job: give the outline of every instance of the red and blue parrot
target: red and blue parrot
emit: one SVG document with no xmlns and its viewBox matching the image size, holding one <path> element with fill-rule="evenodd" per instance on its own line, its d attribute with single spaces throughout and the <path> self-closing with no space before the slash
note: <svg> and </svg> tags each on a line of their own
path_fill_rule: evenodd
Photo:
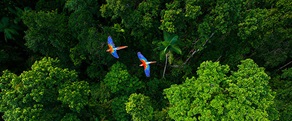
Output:
<svg viewBox="0 0 292 121">
<path fill-rule="evenodd" d="M 115 47 L 114 43 L 111 37 L 112 36 L 108 36 L 108 45 L 109 49 L 107 49 L 107 52 L 111 53 L 115 58 L 119 58 L 118 53 L 117 55 L 117 50 L 120 50 L 129 47 L 127 46 L 123 46 Z"/>
<path fill-rule="evenodd" d="M 140 60 L 142 64 L 138 65 L 141 66 L 145 67 L 144 68 L 144 70 L 146 77 L 150 77 L 150 64 L 156 63 L 156 61 L 150 61 L 148 62 L 146 58 L 139 52 L 137 53 L 139 60 L 140 58 Z"/>
</svg>

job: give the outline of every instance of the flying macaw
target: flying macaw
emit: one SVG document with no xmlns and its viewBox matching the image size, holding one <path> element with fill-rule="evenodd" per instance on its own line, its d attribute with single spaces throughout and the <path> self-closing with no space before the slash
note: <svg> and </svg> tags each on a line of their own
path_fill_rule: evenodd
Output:
<svg viewBox="0 0 292 121">
<path fill-rule="evenodd" d="M 114 43 L 111 37 L 112 36 L 108 36 L 108 45 L 109 49 L 105 50 L 108 52 L 112 54 L 115 58 L 119 58 L 118 53 L 117 55 L 117 50 L 120 50 L 129 47 L 127 46 L 123 46 L 115 47 Z"/>
<path fill-rule="evenodd" d="M 150 77 L 150 65 L 148 64 L 152 64 L 157 62 L 155 61 L 150 61 L 148 62 L 146 58 L 139 52 L 137 53 L 139 60 L 140 58 L 140 60 L 142 64 L 138 65 L 141 66 L 145 67 L 144 68 L 144 70 L 146 77 Z"/>
</svg>

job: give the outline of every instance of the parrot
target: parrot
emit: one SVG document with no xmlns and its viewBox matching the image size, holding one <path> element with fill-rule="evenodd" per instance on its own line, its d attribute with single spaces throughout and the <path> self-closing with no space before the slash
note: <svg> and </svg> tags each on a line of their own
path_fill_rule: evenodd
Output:
<svg viewBox="0 0 292 121">
<path fill-rule="evenodd" d="M 114 43 L 111 37 L 112 36 L 108 36 L 108 45 L 109 49 L 105 50 L 108 52 L 112 54 L 115 58 L 119 58 L 118 53 L 117 55 L 117 50 L 120 50 L 129 47 L 127 46 L 123 46 L 115 47 Z"/>
<path fill-rule="evenodd" d="M 140 53 L 142 52 L 138 52 L 137 54 L 139 59 L 140 60 L 142 64 L 138 65 L 141 66 L 145 67 L 144 68 L 144 70 L 146 77 L 150 77 L 150 65 L 148 64 L 152 64 L 157 62 L 155 61 L 147 61 L 147 59 Z"/>
</svg>

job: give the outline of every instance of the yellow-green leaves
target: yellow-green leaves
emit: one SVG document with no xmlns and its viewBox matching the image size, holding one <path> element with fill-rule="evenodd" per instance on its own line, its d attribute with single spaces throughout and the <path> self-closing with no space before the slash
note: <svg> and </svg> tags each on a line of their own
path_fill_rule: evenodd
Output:
<svg viewBox="0 0 292 121">
<path fill-rule="evenodd" d="M 153 109 L 151 105 L 150 99 L 149 97 L 142 94 L 138 94 L 134 93 L 132 94 L 131 94 L 129 98 L 127 103 L 126 104 L 126 110 L 131 116 L 132 114 L 132 120 L 137 121 L 147 121 L 152 120 L 153 114 Z"/>
<path fill-rule="evenodd" d="M 132 93 L 141 88 L 142 88 L 142 82 L 135 76 L 130 75 L 126 69 L 125 65 L 119 62 L 118 62 L 113 65 L 112 66 L 110 70 L 105 77 L 104 81 L 103 79 L 105 85 L 112 91 L 110 92 L 118 95 L 128 95 Z"/>
<path fill-rule="evenodd" d="M 0 78 L 0 86 L 1 92 L 0 111 L 5 112 L 3 118 L 6 120 L 45 120 L 43 121 L 59 120 L 69 111 L 66 109 L 70 108 L 73 111 L 79 112 L 85 106 L 88 104 L 88 97 L 90 92 L 88 83 L 84 81 L 78 81 L 77 72 L 66 69 L 61 68 L 59 60 L 47 57 L 35 62 L 32 66 L 31 70 L 25 71 L 18 76 L 7 71 L 4 71 L 4 74 Z"/>
<path fill-rule="evenodd" d="M 202 14 L 201 10 L 200 12 L 201 8 L 200 6 L 195 6 L 190 4 L 186 4 L 186 10 L 185 17 L 188 17 L 192 19 L 196 19 L 197 17 L 198 16 Z M 191 1 L 193 0 L 189 0 Z"/>
<path fill-rule="evenodd" d="M 62 85 L 58 92 L 59 92 L 58 100 L 60 100 L 63 104 L 68 105 L 71 110 L 79 112 L 88 104 L 88 97 L 90 92 L 89 85 L 88 83 L 84 81 L 79 81 L 81 82 L 66 83 Z"/>
<path fill-rule="evenodd" d="M 185 83 L 178 85 L 173 85 L 169 88 L 164 90 L 166 96 L 170 103 L 170 107 L 168 113 L 171 118 L 175 120 L 269 120 L 269 116 L 267 112 L 273 109 L 272 105 L 275 93 L 272 92 L 268 84 L 269 78 L 262 68 L 259 67 L 250 59 L 245 60 L 238 66 L 238 70 L 231 73 L 231 76 L 228 76 L 229 68 L 227 65 L 221 65 L 217 62 L 213 62 L 207 61 L 202 63 L 197 72 L 198 77 L 196 78 L 187 79 Z M 278 115 L 276 111 L 274 115 Z"/>
</svg>

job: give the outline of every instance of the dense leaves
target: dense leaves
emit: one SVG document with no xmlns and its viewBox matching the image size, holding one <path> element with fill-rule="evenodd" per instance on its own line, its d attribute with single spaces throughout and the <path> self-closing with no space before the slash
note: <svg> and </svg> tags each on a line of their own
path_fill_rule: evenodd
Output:
<svg viewBox="0 0 292 121">
<path fill-rule="evenodd" d="M 110 70 L 105 77 L 104 82 L 107 87 L 112 91 L 110 92 L 119 95 L 128 95 L 132 93 L 136 92 L 136 90 L 141 88 L 143 86 L 142 83 L 137 77 L 133 76 L 132 76 L 128 73 L 124 64 L 118 62 L 112 66 Z"/>
<path fill-rule="evenodd" d="M 38 0 L 34 1 L 20 0 L 1 0 L 0 5 L 0 68 L 1 72 L 0 85 L 0 115 L 5 120 L 75 120 L 94 121 L 105 120 L 109 121 L 120 120 L 220 120 L 292 120 L 291 99 L 291 68 L 292 62 L 291 39 L 292 4 L 291 0 L 215 0 L 135 0 Z M 108 35 L 112 37 L 117 46 L 127 45 L 129 48 L 118 51 L 120 58 L 116 59 L 106 52 Z M 139 67 L 140 62 L 137 56 L 137 52 L 141 52 L 149 60 L 158 61 L 151 66 L 151 77 L 145 77 L 142 67 Z"/>
<path fill-rule="evenodd" d="M 126 106 L 126 102 L 128 101 L 128 96 L 124 96 L 120 97 L 114 98 L 112 104 L 111 103 L 114 119 L 115 117 L 115 120 L 123 121 L 127 121 L 131 119 L 129 114 L 127 114 L 125 106 Z"/>
<path fill-rule="evenodd" d="M 277 93 L 276 100 L 276 105 L 281 115 L 280 116 L 280 120 L 291 120 L 292 118 L 291 112 L 292 102 L 291 104 L 292 90 L 291 88 L 292 84 L 292 78 L 291 74 L 292 72 L 292 68 L 288 68 L 290 69 L 283 70 L 283 71 L 282 75 L 279 76 L 275 78 L 274 77 L 276 89 Z"/>
<path fill-rule="evenodd" d="M 249 59 L 242 61 L 242 64 L 238 65 L 238 70 L 233 72 L 228 77 L 229 70 L 229 66 L 225 65 L 221 65 L 217 62 L 203 62 L 197 71 L 198 77 L 187 79 L 185 83 L 178 85 L 173 85 L 169 88 L 165 89 L 165 93 L 170 103 L 170 108 L 168 113 L 171 118 L 175 120 L 248 120 L 268 120 L 269 116 L 267 112 L 273 104 L 274 95 L 268 84 L 269 76 L 264 72 L 263 68 L 259 68 L 252 60 Z"/>
<path fill-rule="evenodd" d="M 131 94 L 127 103 L 126 104 L 126 110 L 131 116 L 132 114 L 132 120 L 137 120 L 144 121 L 151 120 L 153 115 L 153 109 L 150 102 L 150 98 L 142 94 L 138 94 L 134 93 L 135 94 Z"/>
<path fill-rule="evenodd" d="M 78 111 L 85 105 L 87 105 L 87 100 L 86 95 L 88 96 L 89 91 L 88 87 L 89 85 L 85 82 L 78 82 L 77 74 L 75 71 L 71 71 L 67 69 L 58 68 L 59 60 L 50 58 L 43 58 L 42 60 L 35 62 L 32 66 L 31 70 L 25 71 L 20 75 L 18 76 L 8 71 L 4 71 L 1 80 L 1 112 L 5 112 L 3 118 L 6 120 L 57 120 L 61 119 L 65 113 L 71 111 L 66 111 L 66 107 L 69 107 Z M 62 100 L 63 104 L 58 101 L 58 100 Z M 65 105 L 69 103 L 69 106 Z"/>
<path fill-rule="evenodd" d="M 66 57 L 66 54 L 68 54 L 68 50 L 70 46 L 70 42 L 69 41 L 71 36 L 70 35 L 66 28 L 67 28 L 67 19 L 65 15 L 59 14 L 58 15 L 56 11 L 51 12 L 47 12 L 39 11 L 41 12 L 29 11 L 24 13 L 23 17 L 23 21 L 29 28 L 27 32 L 26 30 L 25 40 L 26 38 L 26 46 L 36 52 L 39 52 L 45 55 L 54 56 L 56 56 L 62 58 Z"/>
<path fill-rule="evenodd" d="M 59 99 L 62 103 L 67 105 L 74 111 L 80 112 L 81 109 L 88 104 L 88 98 L 90 90 L 89 89 L 89 84 L 87 82 L 81 81 L 79 82 L 67 83 L 63 85 L 62 86 L 59 90 L 59 94 L 58 101 Z"/>
</svg>

